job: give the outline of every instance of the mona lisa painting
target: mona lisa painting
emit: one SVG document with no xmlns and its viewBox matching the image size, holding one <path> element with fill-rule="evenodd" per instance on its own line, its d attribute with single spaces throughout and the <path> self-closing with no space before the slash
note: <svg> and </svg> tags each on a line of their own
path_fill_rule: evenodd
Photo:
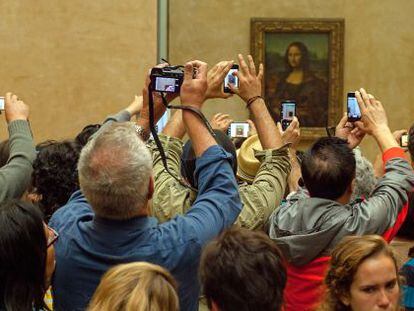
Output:
<svg viewBox="0 0 414 311">
<path fill-rule="evenodd" d="M 251 19 L 251 53 L 257 63 L 262 62 L 265 67 L 265 73 L 263 89 L 267 106 L 275 121 L 280 121 L 280 108 L 283 101 L 296 101 L 296 113 L 302 128 L 302 137 L 314 138 L 325 134 L 325 128 L 335 125 L 341 116 L 342 108 L 342 84 L 343 44 L 344 24 L 343 20 L 309 19 L 304 20 L 278 19 Z"/>
</svg>

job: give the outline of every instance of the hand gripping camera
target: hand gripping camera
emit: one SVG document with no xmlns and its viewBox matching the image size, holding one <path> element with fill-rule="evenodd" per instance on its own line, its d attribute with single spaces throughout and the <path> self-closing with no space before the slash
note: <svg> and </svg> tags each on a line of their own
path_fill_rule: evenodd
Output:
<svg viewBox="0 0 414 311">
<path fill-rule="evenodd" d="M 174 93 L 179 93 L 181 85 L 182 85 L 184 77 L 184 72 L 182 66 L 166 66 L 168 67 L 160 68 L 154 67 L 151 71 L 150 77 L 153 91 L 165 92 Z"/>
</svg>

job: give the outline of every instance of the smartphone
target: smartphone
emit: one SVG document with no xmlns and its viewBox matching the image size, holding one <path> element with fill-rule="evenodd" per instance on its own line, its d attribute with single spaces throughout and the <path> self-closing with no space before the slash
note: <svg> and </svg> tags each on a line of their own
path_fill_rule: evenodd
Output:
<svg viewBox="0 0 414 311">
<path fill-rule="evenodd" d="M 361 119 L 361 114 L 359 106 L 354 92 L 349 92 L 347 95 L 347 107 L 348 121 L 353 122 L 357 121 Z"/>
<path fill-rule="evenodd" d="M 407 134 L 403 134 L 400 138 L 400 146 L 404 148 L 407 148 L 408 146 L 408 134 L 406 133 Z"/>
<path fill-rule="evenodd" d="M 4 109 L 4 97 L 0 96 L 0 111 L 3 111 Z"/>
<path fill-rule="evenodd" d="M 250 127 L 249 123 L 247 122 L 232 122 L 229 127 L 228 130 L 228 136 L 231 138 L 247 138 L 249 133 Z"/>
<path fill-rule="evenodd" d="M 238 72 L 239 68 L 240 67 L 236 64 L 234 64 L 229 71 L 224 80 L 224 92 L 227 93 L 232 93 L 229 87 L 228 86 L 230 83 L 234 85 L 235 89 L 239 87 L 239 81 L 238 77 L 233 74 L 234 72 Z"/>
<path fill-rule="evenodd" d="M 282 129 L 285 131 L 289 126 L 293 119 L 296 115 L 296 101 L 292 100 L 286 100 L 281 103 L 281 121 Z"/>
</svg>

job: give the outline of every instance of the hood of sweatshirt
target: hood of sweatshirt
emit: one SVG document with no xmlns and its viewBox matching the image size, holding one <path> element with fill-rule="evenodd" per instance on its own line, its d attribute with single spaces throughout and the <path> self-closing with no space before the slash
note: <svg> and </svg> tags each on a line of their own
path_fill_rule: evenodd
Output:
<svg viewBox="0 0 414 311">
<path fill-rule="evenodd" d="M 279 246 L 289 262 L 294 265 L 299 266 L 306 265 L 317 257 L 329 255 L 332 246 L 336 244 L 341 237 L 337 236 L 343 228 L 345 222 L 352 212 L 352 207 L 349 205 L 343 205 L 331 200 L 316 198 L 307 198 L 303 199 L 286 202 L 271 216 L 270 223 L 269 235 Z"/>
</svg>

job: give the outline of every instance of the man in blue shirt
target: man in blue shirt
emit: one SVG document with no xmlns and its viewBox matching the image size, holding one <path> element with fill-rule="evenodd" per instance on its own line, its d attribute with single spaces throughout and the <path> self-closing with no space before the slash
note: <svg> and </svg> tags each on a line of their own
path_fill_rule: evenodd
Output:
<svg viewBox="0 0 414 311">
<path fill-rule="evenodd" d="M 190 111 L 183 111 L 183 120 L 197 156 L 195 177 L 198 181 L 198 196 L 191 210 L 183 216 L 178 216 L 166 223 L 158 224 L 156 219 L 148 216 L 148 204 L 153 192 L 152 163 L 151 155 L 145 144 L 137 135 L 148 131 L 148 92 L 143 89 L 144 106 L 136 126 L 130 123 L 114 124 L 107 126 L 83 148 L 78 165 L 80 185 L 81 190 L 73 194 L 66 205 L 57 211 L 48 223 L 59 232 L 60 238 L 55 245 L 56 259 L 56 267 L 53 284 L 55 310 L 85 310 L 103 274 L 111 267 L 117 264 L 135 261 L 146 261 L 160 265 L 168 269 L 175 277 L 179 285 L 179 293 L 181 310 L 198 310 L 199 285 L 197 279 L 197 270 L 202 246 L 226 228 L 232 225 L 240 212 L 241 206 L 237 185 L 230 163 L 232 159 L 215 141 L 200 119 Z M 186 63 L 180 95 L 182 104 L 200 109 L 204 100 L 207 87 L 207 64 L 197 61 Z M 156 117 L 163 115 L 162 102 L 154 95 Z"/>
</svg>

